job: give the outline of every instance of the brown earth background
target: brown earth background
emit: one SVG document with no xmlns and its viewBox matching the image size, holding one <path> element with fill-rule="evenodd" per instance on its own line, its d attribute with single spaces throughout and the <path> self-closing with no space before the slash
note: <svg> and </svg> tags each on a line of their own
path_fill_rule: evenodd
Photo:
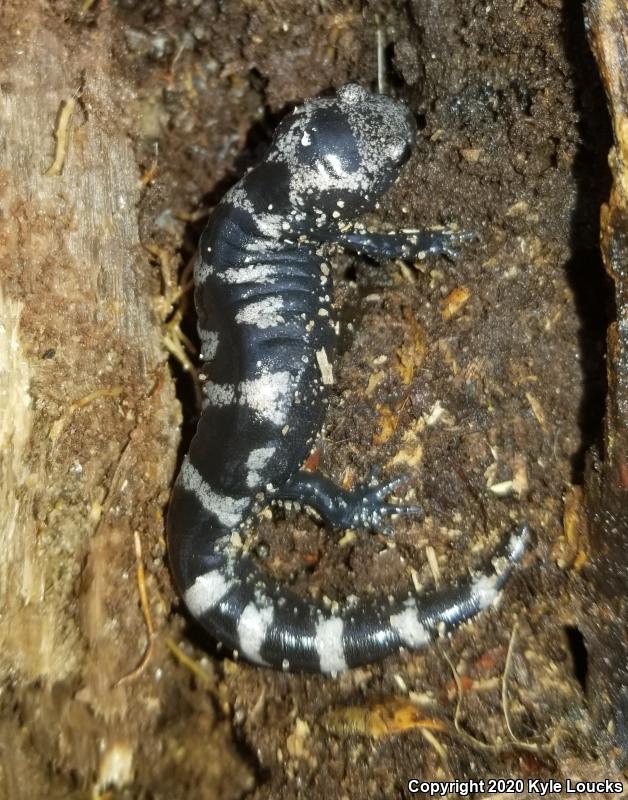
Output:
<svg viewBox="0 0 628 800">
<path fill-rule="evenodd" d="M 622 4 L 593 3 L 593 32 L 619 33 L 620 56 L 601 70 L 615 115 L 613 122 L 577 0 L 374 0 L 370 2 L 279 0 L 57 0 L 3 0 L 0 24 L 0 798 L 300 799 L 404 798 L 409 777 L 442 780 L 499 777 L 620 778 L 621 746 L 628 748 L 625 599 L 627 453 L 628 354 L 625 325 L 612 328 L 608 376 L 605 364 L 607 324 L 626 313 L 625 209 L 626 95 L 621 76 L 628 26 Z M 425 650 L 332 678 L 275 673 L 231 661 L 186 618 L 169 577 L 163 528 L 169 489 L 196 422 L 194 320 L 185 271 L 210 207 L 265 150 L 276 122 L 297 102 L 352 79 L 374 88 L 380 55 L 388 90 L 407 101 L 421 129 L 413 158 L 370 222 L 382 229 L 450 224 L 479 234 L 456 259 L 380 265 L 339 253 L 332 263 L 345 330 L 333 401 L 317 456 L 325 472 L 350 486 L 376 467 L 384 474 L 409 473 L 405 499 L 421 501 L 424 519 L 397 521 L 393 540 L 360 531 L 339 537 L 300 514 L 261 518 L 251 542 L 263 568 L 312 597 L 387 594 L 401 586 L 447 584 L 481 561 L 506 527 L 525 517 L 535 533 L 536 543 L 497 607 Z M 600 250 L 600 209 L 612 190 L 608 156 L 615 129 L 615 203 L 603 221 L 605 263 Z M 600 34 L 596 54 L 609 53 Z"/>
</svg>

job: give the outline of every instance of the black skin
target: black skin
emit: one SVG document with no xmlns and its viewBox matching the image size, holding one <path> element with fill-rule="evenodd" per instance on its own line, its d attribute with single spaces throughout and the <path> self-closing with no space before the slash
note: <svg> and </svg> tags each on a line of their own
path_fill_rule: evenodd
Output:
<svg viewBox="0 0 628 800">
<path fill-rule="evenodd" d="M 414 144 L 416 126 L 410 112 L 398 102 L 349 84 L 334 96 L 305 103 L 279 125 L 267 156 L 232 189 L 215 209 L 201 239 L 195 277 L 199 332 L 208 366 L 207 404 L 174 490 L 168 516 L 169 557 L 174 578 L 192 613 L 221 643 L 260 664 L 294 670 L 333 672 L 380 659 L 404 646 L 421 647 L 436 629 L 453 625 L 485 607 L 486 594 L 470 579 L 458 586 L 425 596 L 411 593 L 330 610 L 268 579 L 247 555 L 232 544 L 232 534 L 251 525 L 256 510 L 269 501 L 294 500 L 317 511 L 329 528 L 365 527 L 390 534 L 388 519 L 393 514 L 419 514 L 419 507 L 387 504 L 386 497 L 404 480 L 403 476 L 346 490 L 324 476 L 301 470 L 324 421 L 328 389 L 321 357 L 332 365 L 336 344 L 331 276 L 323 257 L 327 245 L 336 245 L 378 259 L 416 259 L 439 253 L 451 257 L 470 236 L 448 230 L 372 233 L 352 223 L 359 215 L 373 208 L 397 177 Z M 483 573 L 491 592 L 501 587 L 528 540 L 524 525 L 501 544 L 502 567 L 498 575 L 490 564 Z"/>
</svg>

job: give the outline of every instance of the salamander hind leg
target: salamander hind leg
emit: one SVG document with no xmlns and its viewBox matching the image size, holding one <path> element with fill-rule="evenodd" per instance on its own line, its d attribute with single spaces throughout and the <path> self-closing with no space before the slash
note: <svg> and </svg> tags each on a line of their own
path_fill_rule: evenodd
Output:
<svg viewBox="0 0 628 800">
<path fill-rule="evenodd" d="M 328 526 L 341 529 L 363 527 L 381 533 L 390 534 L 394 531 L 387 521 L 392 515 L 418 515 L 422 513 L 420 506 L 393 504 L 386 503 L 386 497 L 407 479 L 403 476 L 379 483 L 371 482 L 358 485 L 350 490 L 343 489 L 328 478 L 318 473 L 302 470 L 297 472 L 271 495 L 270 499 L 276 499 L 297 501 L 319 513 L 323 520 Z"/>
</svg>

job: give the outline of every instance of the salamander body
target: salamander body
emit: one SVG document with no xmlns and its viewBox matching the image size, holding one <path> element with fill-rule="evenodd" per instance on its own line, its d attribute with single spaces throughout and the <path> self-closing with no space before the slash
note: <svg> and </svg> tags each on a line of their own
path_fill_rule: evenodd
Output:
<svg viewBox="0 0 628 800">
<path fill-rule="evenodd" d="M 414 257 L 428 253 L 450 253 L 462 237 L 446 231 L 373 234 L 351 223 L 374 205 L 395 180 L 415 141 L 415 122 L 404 104 L 349 83 L 330 96 L 305 102 L 279 124 L 266 157 L 226 194 L 214 211 L 201 238 L 195 276 L 198 329 L 208 373 L 204 411 L 174 488 L 168 515 L 168 547 L 172 574 L 190 612 L 220 642 L 254 663 L 285 669 L 333 673 L 381 658 L 402 648 L 420 648 L 436 633 L 489 606 L 527 545 L 528 529 L 522 524 L 506 537 L 486 567 L 457 587 L 422 595 L 409 592 L 397 598 L 350 602 L 329 608 L 299 596 L 267 577 L 234 540 L 233 533 L 247 528 L 259 507 L 273 500 L 293 500 L 315 510 L 331 528 L 365 527 L 386 531 L 389 515 L 419 512 L 417 508 L 388 504 L 385 499 L 404 478 L 344 490 L 322 475 L 301 469 L 322 426 L 331 382 L 337 331 L 332 302 L 332 279 L 323 254 L 330 243 L 379 258 Z"/>
</svg>

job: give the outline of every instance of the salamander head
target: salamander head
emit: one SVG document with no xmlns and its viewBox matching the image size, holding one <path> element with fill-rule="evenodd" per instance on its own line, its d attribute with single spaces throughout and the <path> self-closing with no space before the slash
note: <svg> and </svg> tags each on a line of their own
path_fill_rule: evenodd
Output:
<svg viewBox="0 0 628 800">
<path fill-rule="evenodd" d="M 409 109 L 400 101 L 386 95 L 373 93 L 358 84 L 350 83 L 337 89 L 337 101 L 342 111 L 347 117 L 358 146 L 366 151 L 362 155 L 363 159 L 371 159 L 367 167 L 372 170 L 376 180 L 381 181 L 386 179 L 389 171 L 393 173 L 393 180 L 410 156 L 416 140 L 416 122 Z"/>
<path fill-rule="evenodd" d="M 403 164 L 408 160 L 415 142 L 416 126 L 412 115 L 404 104 L 388 96 L 372 93 L 357 84 L 346 84 L 338 89 L 334 97 L 313 99 L 299 107 L 279 124 L 266 161 L 287 166 L 290 205 L 296 210 L 303 211 L 316 227 L 328 227 L 353 218 L 372 207 L 396 179 Z"/>
</svg>

